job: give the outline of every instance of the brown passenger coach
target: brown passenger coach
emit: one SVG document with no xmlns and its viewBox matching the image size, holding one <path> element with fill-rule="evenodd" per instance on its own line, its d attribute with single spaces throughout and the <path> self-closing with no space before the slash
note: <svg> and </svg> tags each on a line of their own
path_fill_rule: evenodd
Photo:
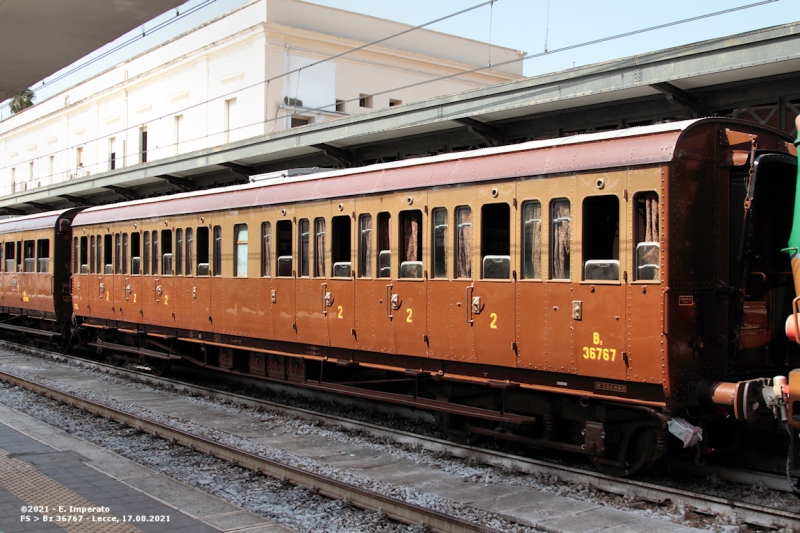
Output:
<svg viewBox="0 0 800 533">
<path fill-rule="evenodd" d="M 163 369 L 174 358 L 229 372 L 433 411 L 454 439 L 467 441 L 490 436 L 587 454 L 602 470 L 629 475 L 673 445 L 692 446 L 710 440 L 706 415 L 723 411 L 749 422 L 782 406 L 767 378 L 786 372 L 795 347 L 781 331 L 794 298 L 789 257 L 783 253 L 791 228 L 797 159 L 793 141 L 778 131 L 738 120 L 705 119 L 569 137 L 316 174 L 299 178 L 266 179 L 245 185 L 90 208 L 74 216 L 71 245 L 73 345 L 85 343 L 117 360 L 148 361 Z M 3 274 L 4 307 L 16 293 L 9 286 L 24 274 Z M 27 235 L 4 247 L 27 259 Z"/>
</svg>

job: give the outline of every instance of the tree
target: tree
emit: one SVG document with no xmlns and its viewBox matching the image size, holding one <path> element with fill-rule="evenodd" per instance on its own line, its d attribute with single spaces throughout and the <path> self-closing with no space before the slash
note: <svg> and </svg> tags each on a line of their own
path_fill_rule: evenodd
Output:
<svg viewBox="0 0 800 533">
<path fill-rule="evenodd" d="M 27 88 L 13 96 L 9 105 L 10 110 L 13 115 L 33 105 L 33 101 L 36 97 L 32 89 Z"/>
</svg>

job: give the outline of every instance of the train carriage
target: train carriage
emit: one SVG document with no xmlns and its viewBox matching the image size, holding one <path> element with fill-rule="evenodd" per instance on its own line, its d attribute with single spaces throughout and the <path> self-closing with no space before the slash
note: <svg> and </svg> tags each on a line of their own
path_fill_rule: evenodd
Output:
<svg viewBox="0 0 800 533">
<path fill-rule="evenodd" d="M 0 329 L 32 337 L 37 340 L 64 341 L 64 328 L 69 324 L 72 310 L 70 279 L 71 275 L 70 250 L 71 222 L 79 209 L 68 209 L 58 211 L 0 220 L 0 318 Z"/>
<path fill-rule="evenodd" d="M 121 359 L 184 360 L 220 369 L 436 411 L 456 439 L 488 435 L 588 454 L 613 473 L 630 473 L 665 450 L 668 430 L 694 445 L 702 431 L 681 418 L 688 406 L 724 405 L 744 420 L 755 416 L 747 380 L 783 372 L 791 348 L 780 327 L 791 312 L 792 284 L 788 257 L 780 254 L 790 229 L 796 170 L 796 148 L 784 134 L 748 122 L 706 119 L 570 137 L 365 167 L 85 209 L 74 219 L 73 306 L 77 323 L 89 334 L 89 344 Z"/>
</svg>

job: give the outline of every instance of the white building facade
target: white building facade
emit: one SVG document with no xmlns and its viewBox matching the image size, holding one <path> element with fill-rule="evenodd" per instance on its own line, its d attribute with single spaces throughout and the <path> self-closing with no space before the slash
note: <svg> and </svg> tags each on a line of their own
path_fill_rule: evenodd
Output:
<svg viewBox="0 0 800 533">
<path fill-rule="evenodd" d="M 247 4 L 68 89 L 0 123 L 0 197 L 74 179 L 318 122 L 523 78 L 521 60 L 494 68 L 485 68 L 489 59 L 498 64 L 523 58 L 523 53 L 427 30 L 416 30 L 400 37 L 318 64 L 314 63 L 410 28 L 402 24 L 294 0 L 255 0 Z"/>
</svg>

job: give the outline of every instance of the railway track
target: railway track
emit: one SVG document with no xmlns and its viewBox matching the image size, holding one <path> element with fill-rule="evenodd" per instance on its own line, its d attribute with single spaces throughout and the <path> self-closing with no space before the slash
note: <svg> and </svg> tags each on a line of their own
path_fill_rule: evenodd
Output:
<svg viewBox="0 0 800 533">
<path fill-rule="evenodd" d="M 723 516 L 735 515 L 742 523 L 769 529 L 800 529 L 800 513 L 700 493 L 633 479 L 620 479 L 574 467 L 554 464 L 537 460 L 381 427 L 376 425 L 280 404 L 144 373 L 31 348 L 0 342 L 0 346 L 33 354 L 69 361 L 110 374 L 135 380 L 158 387 L 168 387 L 183 393 L 202 396 L 252 408 L 273 410 L 307 420 L 313 420 L 352 431 L 361 431 L 402 444 L 515 471 L 556 476 L 562 481 L 589 484 L 598 490 L 622 496 L 630 500 L 642 500 L 658 504 L 667 502 L 686 507 L 699 514 Z M 299 471 L 293 467 L 268 464 L 272 462 L 189 433 L 173 429 L 157 423 L 62 392 L 54 391 L 43 385 L 9 374 L 1 373 L 0 378 L 108 418 L 119 421 L 177 443 L 263 473 L 309 488 L 331 498 L 346 499 L 354 505 L 375 511 L 381 510 L 389 517 L 404 523 L 418 525 L 422 522 L 433 531 L 493 531 L 440 513 L 430 516 L 425 515 L 429 510 L 354 487 L 332 480 L 330 486 L 317 474 Z M 758 483 L 773 489 L 788 491 L 788 483 L 773 475 L 717 468 L 712 472 L 720 477 L 751 484 Z M 346 493 L 351 488 L 356 490 L 351 494 Z M 452 518 L 454 523 L 442 522 Z"/>
</svg>

